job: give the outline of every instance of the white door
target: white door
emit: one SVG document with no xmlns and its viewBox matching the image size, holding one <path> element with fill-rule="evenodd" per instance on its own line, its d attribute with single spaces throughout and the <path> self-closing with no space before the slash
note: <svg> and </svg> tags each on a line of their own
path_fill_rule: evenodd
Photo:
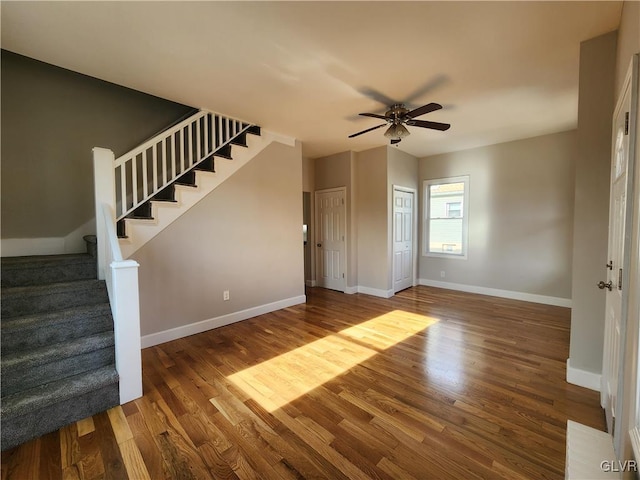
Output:
<svg viewBox="0 0 640 480">
<path fill-rule="evenodd" d="M 601 402 L 605 410 L 608 431 L 615 435 L 616 406 L 618 391 L 618 379 L 621 367 L 620 358 L 623 324 L 623 297 L 626 286 L 623 281 L 625 273 L 625 222 L 627 214 L 627 185 L 629 162 L 629 119 L 631 104 L 630 89 L 626 89 L 617 106 L 613 121 L 613 125 L 609 225 L 607 276 L 606 281 L 599 282 L 599 287 L 606 292 L 605 322 Z"/>
<path fill-rule="evenodd" d="M 315 200 L 316 210 L 316 236 L 317 280 L 318 286 L 345 292 L 346 240 L 346 219 L 345 188 L 317 191 Z"/>
<path fill-rule="evenodd" d="M 393 197 L 393 271 L 394 293 L 413 286 L 414 275 L 413 246 L 413 235 L 414 203 L 415 195 L 413 192 L 398 188 L 394 188 Z"/>
</svg>

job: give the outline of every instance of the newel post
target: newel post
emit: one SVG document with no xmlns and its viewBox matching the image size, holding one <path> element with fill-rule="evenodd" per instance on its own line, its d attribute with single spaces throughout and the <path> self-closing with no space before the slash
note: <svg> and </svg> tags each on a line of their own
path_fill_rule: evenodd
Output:
<svg viewBox="0 0 640 480">
<path fill-rule="evenodd" d="M 113 292 L 112 310 L 115 318 L 114 329 L 116 352 L 116 365 L 120 378 L 120 404 L 126 403 L 142 396 L 141 336 L 140 332 L 138 277 L 138 270 L 139 264 L 133 260 L 126 260 L 118 262 L 112 262 L 110 266 L 112 272 Z"/>
<path fill-rule="evenodd" d="M 106 251 L 109 243 L 104 220 L 103 205 L 107 204 L 115 213 L 116 205 L 114 165 L 115 157 L 113 151 L 100 147 L 93 147 L 94 181 L 95 203 L 98 269 L 98 277 L 101 281 L 105 279 L 105 271 L 107 259 Z"/>
</svg>

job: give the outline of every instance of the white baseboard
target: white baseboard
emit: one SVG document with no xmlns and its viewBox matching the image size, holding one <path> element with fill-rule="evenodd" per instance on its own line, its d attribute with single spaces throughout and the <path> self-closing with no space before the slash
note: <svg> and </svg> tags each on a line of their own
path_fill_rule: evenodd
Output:
<svg viewBox="0 0 640 480">
<path fill-rule="evenodd" d="M 306 302 L 306 295 L 300 295 L 263 305 L 205 320 L 194 323 L 147 335 L 141 337 L 141 348 L 146 348 L 181 338 L 224 326 L 261 315 L 285 308 L 304 303 Z"/>
<path fill-rule="evenodd" d="M 391 298 L 394 294 L 393 290 L 386 290 L 378 289 L 362 286 L 353 286 L 351 287 L 346 287 L 345 293 L 350 294 L 361 293 L 373 296 L 384 298 Z"/>
<path fill-rule="evenodd" d="M 371 288 L 370 287 L 358 286 L 357 289 L 358 293 L 361 293 L 378 297 L 385 298 L 391 298 L 394 294 L 393 290 L 387 290 Z"/>
<path fill-rule="evenodd" d="M 567 382 L 576 385 L 596 391 L 600 392 L 601 388 L 601 375 L 591 372 L 575 368 L 571 366 L 570 359 L 567 359 L 566 374 L 566 378 Z"/>
<path fill-rule="evenodd" d="M 424 279 L 418 279 L 419 285 L 429 286 L 453 290 L 486 295 L 531 302 L 563 307 L 571 308 L 572 304 L 571 299 L 546 296 L 521 292 L 497 289 L 472 285 L 461 284 Z"/>
<path fill-rule="evenodd" d="M 95 219 L 91 219 L 66 236 L 62 237 L 22 238 L 3 238 L 0 242 L 0 254 L 4 257 L 26 256 L 39 255 L 52 255 L 78 253 L 84 253 L 87 251 L 83 236 L 96 233 Z"/>
</svg>

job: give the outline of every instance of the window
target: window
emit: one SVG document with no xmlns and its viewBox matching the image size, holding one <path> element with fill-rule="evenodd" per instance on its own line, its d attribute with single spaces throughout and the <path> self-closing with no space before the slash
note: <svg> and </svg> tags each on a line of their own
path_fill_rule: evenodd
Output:
<svg viewBox="0 0 640 480">
<path fill-rule="evenodd" d="M 462 203 L 459 201 L 455 202 L 448 202 L 445 204 L 446 208 L 446 217 L 449 218 L 461 218 L 462 216 Z"/>
<path fill-rule="evenodd" d="M 448 256 L 458 258 L 467 258 L 468 205 L 469 176 L 462 176 L 449 178 L 429 180 L 424 182 L 425 205 L 425 255 L 436 256 Z"/>
</svg>

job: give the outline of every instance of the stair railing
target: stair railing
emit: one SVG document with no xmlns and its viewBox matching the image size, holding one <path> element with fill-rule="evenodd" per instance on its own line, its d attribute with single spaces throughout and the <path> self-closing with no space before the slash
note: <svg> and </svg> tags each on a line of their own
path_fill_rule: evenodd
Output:
<svg viewBox="0 0 640 480">
<path fill-rule="evenodd" d="M 200 111 L 195 114 L 164 131 L 139 146 L 116 159 L 113 167 L 115 175 L 116 201 L 115 209 L 117 222 L 125 217 L 179 177 L 191 170 L 199 163 L 232 142 L 236 138 L 250 128 L 251 124 L 207 111 Z"/>
<path fill-rule="evenodd" d="M 106 281 L 114 324 L 115 350 L 115 361 L 120 380 L 119 388 L 121 405 L 142 396 L 142 379 L 138 273 L 139 264 L 133 260 L 123 260 L 116 232 L 115 207 L 115 189 L 113 173 L 114 153 L 107 149 L 96 147 L 93 151 L 95 191 L 96 224 L 98 267 L 98 278 Z"/>
</svg>

